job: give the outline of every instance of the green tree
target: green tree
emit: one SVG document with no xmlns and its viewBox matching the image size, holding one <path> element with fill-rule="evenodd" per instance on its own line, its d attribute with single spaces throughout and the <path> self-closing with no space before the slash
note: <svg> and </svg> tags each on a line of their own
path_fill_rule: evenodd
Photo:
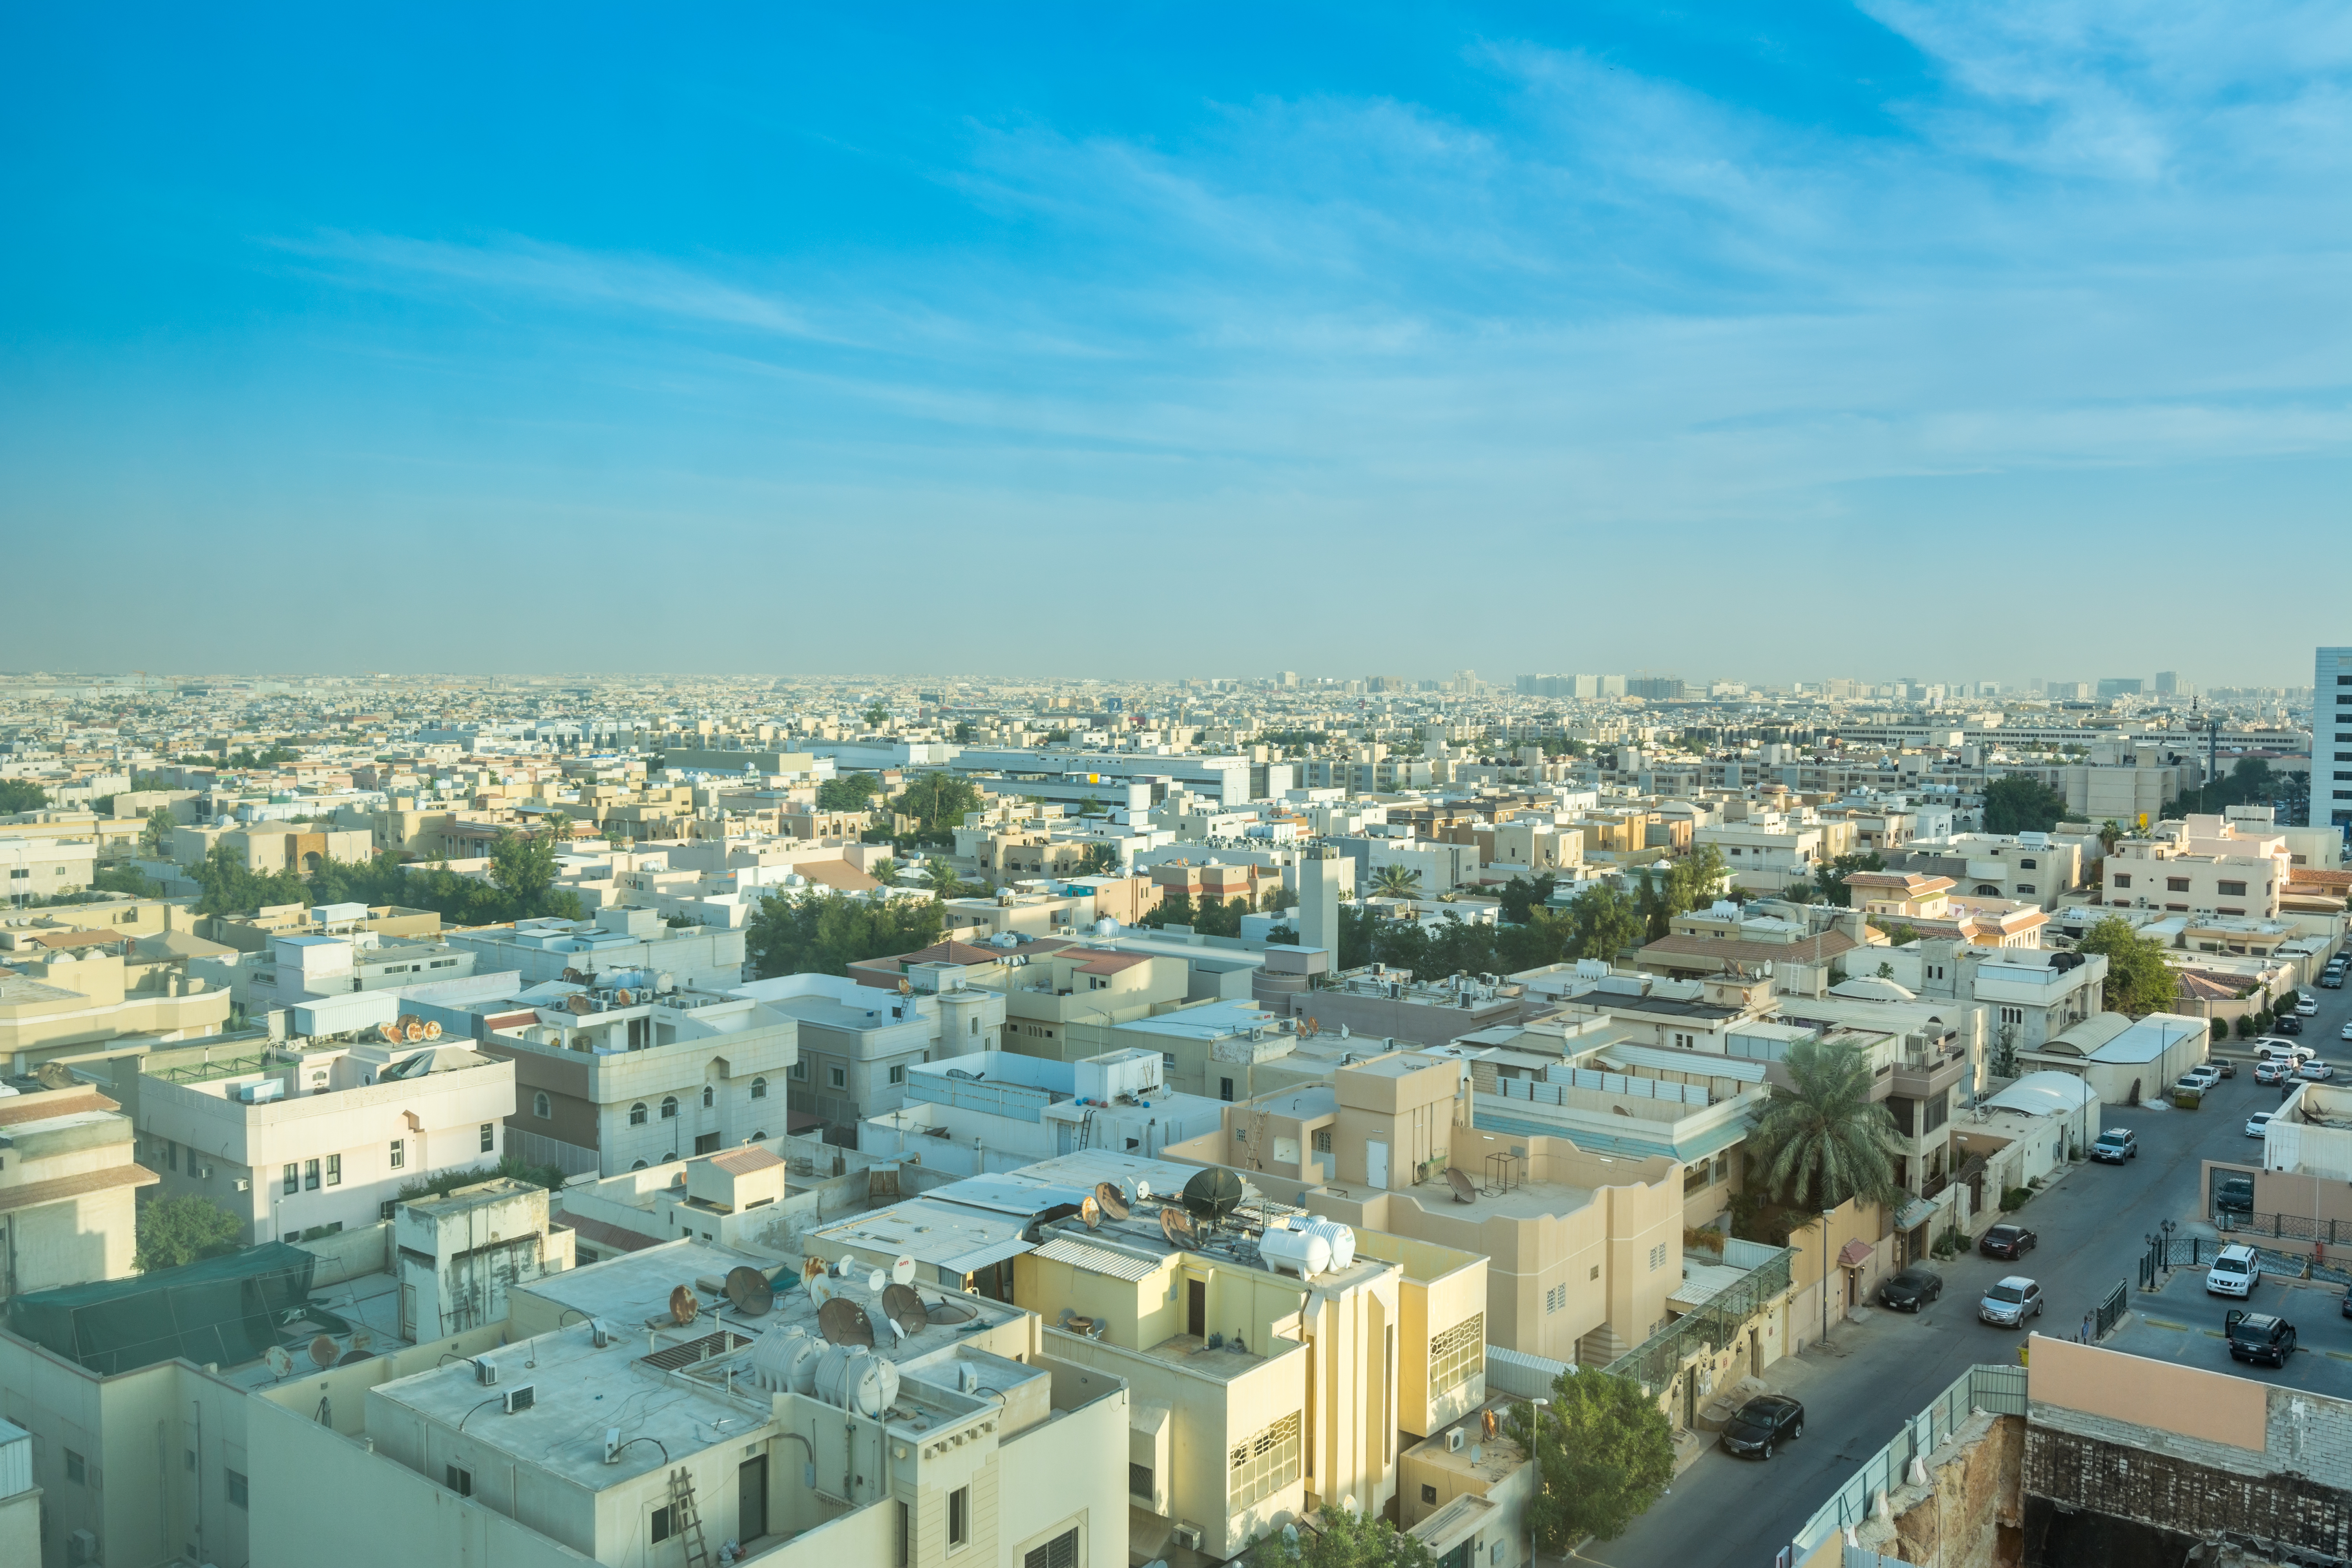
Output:
<svg viewBox="0 0 2352 1568">
<path fill-rule="evenodd" d="M 132 868 L 125 866 L 99 868 L 94 874 L 91 886 L 96 891 L 123 893 L 139 899 L 156 899 L 163 896 L 163 887 Z"/>
<path fill-rule="evenodd" d="M 2112 853 L 2126 836 L 2123 828 L 2114 818 L 2104 820 L 2098 829 L 2098 837 L 2104 853 Z"/>
<path fill-rule="evenodd" d="M 1083 850 L 1077 867 L 1078 875 L 1115 875 L 1119 869 L 1119 858 L 1116 847 L 1107 842 L 1089 843 Z"/>
<path fill-rule="evenodd" d="M 1573 934 L 1568 944 L 1567 956 L 1611 962 L 1643 941 L 1644 920 L 1633 899 L 1613 882 L 1597 882 L 1574 899 L 1568 912 L 1573 923 Z"/>
<path fill-rule="evenodd" d="M 2177 977 L 2165 959 L 2165 948 L 2158 939 L 2139 935 L 2127 920 L 2111 914 L 2095 921 L 2077 944 L 2078 951 L 2104 955 L 2108 963 L 2104 986 L 2104 1004 L 2110 1010 L 2138 1017 L 2171 1006 L 2177 989 Z"/>
<path fill-rule="evenodd" d="M 867 872 L 881 887 L 888 888 L 896 885 L 900 868 L 900 862 L 894 858 L 885 857 L 871 863 L 866 868 Z"/>
<path fill-rule="evenodd" d="M 1169 925 L 1192 926 L 1196 919 L 1194 901 L 1189 893 L 1181 889 L 1165 892 L 1160 902 L 1142 916 L 1139 923 L 1157 930 Z"/>
<path fill-rule="evenodd" d="M 948 841 L 953 828 L 961 825 L 964 815 L 981 809 L 982 803 L 980 790 L 969 781 L 937 771 L 924 773 L 909 782 L 894 805 L 898 813 L 918 819 L 918 834 L 942 842 Z"/>
<path fill-rule="evenodd" d="M 237 1217 L 207 1198 L 193 1194 L 156 1199 L 138 1209 L 133 1268 L 142 1273 L 181 1266 L 238 1250 L 242 1226 Z"/>
<path fill-rule="evenodd" d="M 29 781 L 19 779 L 0 779 L 0 815 L 11 815 L 39 810 L 47 805 L 48 798 L 45 790 Z"/>
<path fill-rule="evenodd" d="M 1391 863 L 1375 868 L 1372 876 L 1370 896 L 1399 899 L 1412 899 L 1420 896 L 1422 877 L 1420 870 Z"/>
<path fill-rule="evenodd" d="M 923 875 L 926 883 L 940 900 L 945 900 L 961 896 L 963 886 L 951 863 L 945 857 L 932 856 L 923 862 Z"/>
<path fill-rule="evenodd" d="M 1984 793 L 1984 823 L 1986 832 L 2004 835 L 2030 831 L 2048 832 L 2063 817 L 2067 806 L 2063 795 L 2028 775 L 2012 773 L 1989 784 Z"/>
<path fill-rule="evenodd" d="M 1557 885 L 1557 879 L 1549 872 L 1531 878 L 1515 874 L 1505 885 L 1500 893 L 1500 919 L 1516 925 L 1526 925 L 1533 909 L 1547 903 Z"/>
<path fill-rule="evenodd" d="M 1326 1504 L 1313 1517 L 1259 1539 L 1247 1549 L 1242 1560 L 1248 1568 L 1435 1568 L 1434 1559 L 1423 1540 L 1399 1531 L 1382 1517 L 1361 1515 Z"/>
<path fill-rule="evenodd" d="M 514 919 L 535 918 L 554 912 L 553 883 L 556 873 L 556 841 L 551 833 L 525 836 L 501 829 L 491 843 L 488 873 L 492 882 L 510 900 Z M 578 898 L 567 892 L 561 896 L 571 902 L 573 918 L 577 918 Z"/>
<path fill-rule="evenodd" d="M 969 743 L 974 739 L 975 731 L 973 725 L 968 721 L 958 721 L 953 727 L 953 739 L 960 743 Z"/>
<path fill-rule="evenodd" d="M 1873 1075 L 1868 1055 L 1852 1043 L 1822 1041 L 1816 1037 L 1791 1043 L 1781 1060 L 1790 1086 L 1775 1086 L 1749 1136 L 1751 1154 L 1760 1162 L 1764 1189 L 1818 1209 L 1834 1208 L 1853 1198 L 1879 1203 L 1894 1203 L 1898 1194 L 1893 1158 L 1897 1144 L 1895 1124 L 1885 1106 L 1871 1100 Z"/>
<path fill-rule="evenodd" d="M 1195 932 L 1208 936 L 1238 937 L 1242 915 L 1247 911 L 1247 901 L 1242 898 L 1223 899 L 1209 897 L 1202 900 L 1192 923 Z"/>
<path fill-rule="evenodd" d="M 1104 803 L 1095 797 L 1088 795 L 1082 798 L 1076 805 L 1076 814 L 1082 816 L 1098 816 L 1104 814 L 1108 809 Z"/>
<path fill-rule="evenodd" d="M 1820 869 L 1818 879 L 1820 893 L 1824 901 L 1841 907 L 1852 907 L 1852 894 L 1846 880 L 1856 872 L 1874 872 L 1885 869 L 1885 861 L 1874 851 L 1840 855 Z"/>
<path fill-rule="evenodd" d="M 1675 1457 L 1671 1427 L 1656 1401 L 1636 1382 L 1593 1370 L 1569 1370 L 1555 1377 L 1549 1406 L 1513 1405 L 1505 1416 L 1504 1428 L 1523 1453 L 1534 1454 L 1538 1489 L 1528 1510 L 1537 1550 L 1556 1556 L 1565 1555 L 1588 1537 L 1614 1541 L 1664 1492 L 1673 1479 Z"/>
<path fill-rule="evenodd" d="M 195 911 L 201 914 L 250 915 L 264 906 L 309 903 L 308 889 L 300 873 L 289 869 L 269 874 L 261 874 L 248 868 L 240 853 L 225 839 L 215 843 L 208 854 L 190 873 L 202 891 Z"/>
<path fill-rule="evenodd" d="M 944 927 L 941 907 L 930 900 L 871 899 L 825 891 L 795 895 L 778 889 L 762 900 L 745 928 L 746 949 L 759 977 L 805 973 L 845 973 L 848 964 L 922 949 L 937 942 Z"/>
<path fill-rule="evenodd" d="M 863 716 L 869 728 L 878 729 L 887 721 L 890 716 L 889 710 L 886 704 L 877 699 L 864 710 Z"/>
<path fill-rule="evenodd" d="M 1634 900 L 1650 942 L 1669 935 L 1672 919 L 1717 896 L 1727 874 L 1727 866 L 1718 847 L 1711 844 L 1702 846 L 1691 855 L 1667 863 L 1664 877 L 1644 877 Z"/>
<path fill-rule="evenodd" d="M 178 820 L 169 807 L 157 806 L 148 814 L 141 837 L 142 847 L 149 858 L 163 858 Z"/>
<path fill-rule="evenodd" d="M 845 776 L 823 781 L 819 784 L 816 794 L 816 806 L 823 812 L 853 812 L 871 809 L 872 798 L 881 789 L 878 778 L 873 773 L 856 772 Z"/>
</svg>

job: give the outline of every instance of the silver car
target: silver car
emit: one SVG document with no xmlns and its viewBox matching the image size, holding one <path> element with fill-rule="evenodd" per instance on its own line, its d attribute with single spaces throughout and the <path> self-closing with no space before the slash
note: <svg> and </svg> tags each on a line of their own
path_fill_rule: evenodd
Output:
<svg viewBox="0 0 2352 1568">
<path fill-rule="evenodd" d="M 1979 1320 L 1996 1326 L 2012 1328 L 2022 1326 L 2027 1321 L 2043 1310 L 2043 1299 L 2037 1282 L 2027 1277 L 2010 1275 L 1988 1289 L 1979 1305 Z"/>
</svg>

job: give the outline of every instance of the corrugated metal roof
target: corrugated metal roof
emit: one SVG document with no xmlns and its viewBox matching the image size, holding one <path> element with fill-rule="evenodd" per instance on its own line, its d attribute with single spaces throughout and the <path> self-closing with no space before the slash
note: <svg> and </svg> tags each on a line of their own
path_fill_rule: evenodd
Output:
<svg viewBox="0 0 2352 1568">
<path fill-rule="evenodd" d="M 1063 1237 L 1055 1237 L 1034 1250 L 1037 1258 L 1069 1265 L 1091 1272 L 1135 1282 L 1149 1277 L 1159 1267 L 1159 1263 Z"/>
</svg>

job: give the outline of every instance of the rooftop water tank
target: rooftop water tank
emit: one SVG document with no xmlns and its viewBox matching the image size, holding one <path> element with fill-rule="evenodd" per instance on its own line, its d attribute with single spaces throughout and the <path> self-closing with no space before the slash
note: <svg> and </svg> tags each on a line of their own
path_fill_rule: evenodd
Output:
<svg viewBox="0 0 2352 1568">
<path fill-rule="evenodd" d="M 1328 1246 L 1330 1256 L 1330 1268 L 1335 1270 L 1346 1269 L 1351 1266 L 1356 1255 L 1356 1237 L 1351 1227 L 1325 1218 L 1315 1217 L 1304 1222 L 1306 1228 L 1322 1237 Z"/>
<path fill-rule="evenodd" d="M 1329 1270 L 1333 1258 L 1328 1239 L 1312 1229 L 1301 1230 L 1269 1226 L 1260 1237 L 1260 1252 L 1268 1264 L 1297 1273 L 1302 1279 Z"/>
<path fill-rule="evenodd" d="M 796 1326 L 762 1336 L 751 1357 L 755 1379 L 761 1387 L 771 1392 L 788 1391 L 806 1394 L 813 1392 L 815 1370 L 825 1350 L 824 1344 Z"/>
<path fill-rule="evenodd" d="M 896 1363 L 877 1356 L 865 1345 L 845 1346 L 837 1344 L 827 1347 L 816 1365 L 813 1393 L 817 1397 L 856 1415 L 877 1419 L 888 1410 L 898 1392 L 899 1375 Z"/>
</svg>

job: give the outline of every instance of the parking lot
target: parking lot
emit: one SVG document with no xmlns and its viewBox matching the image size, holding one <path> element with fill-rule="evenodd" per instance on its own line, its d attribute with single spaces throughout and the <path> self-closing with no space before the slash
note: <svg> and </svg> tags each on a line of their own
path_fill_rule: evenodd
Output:
<svg viewBox="0 0 2352 1568">
<path fill-rule="evenodd" d="M 2104 1342 L 2109 1348 L 2132 1354 L 2274 1383 L 2336 1397 L 2352 1399 L 2352 1321 L 2341 1316 L 2342 1288 L 2266 1275 L 2247 1300 L 2206 1292 L 2204 1268 L 2177 1268 L 2160 1293 L 2134 1292 L 2130 1316 L 2124 1327 Z M 2297 1329 L 2298 1349 L 2280 1370 L 2231 1359 L 2224 1331 L 2226 1312 L 2240 1309 L 2285 1317 Z"/>
</svg>

